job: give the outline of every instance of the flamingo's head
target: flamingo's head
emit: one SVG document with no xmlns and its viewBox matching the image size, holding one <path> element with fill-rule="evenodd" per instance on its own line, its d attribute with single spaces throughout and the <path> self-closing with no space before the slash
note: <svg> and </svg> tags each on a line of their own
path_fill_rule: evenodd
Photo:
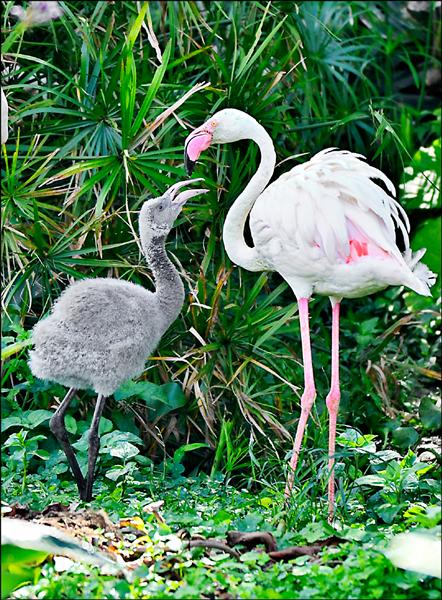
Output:
<svg viewBox="0 0 442 600">
<path fill-rule="evenodd" d="M 184 161 L 186 170 L 190 176 L 194 168 L 195 164 L 201 153 L 213 143 L 221 144 L 234 142 L 248 137 L 246 129 L 248 115 L 240 110 L 227 108 L 216 113 L 202 125 L 196 129 L 185 139 Z"/>
<path fill-rule="evenodd" d="M 172 227 L 175 220 L 181 211 L 185 203 L 191 198 L 200 194 L 206 193 L 210 190 L 204 189 L 194 189 L 183 191 L 178 194 L 179 190 L 186 185 L 203 180 L 201 178 L 179 182 L 173 185 L 160 197 L 148 200 L 143 205 L 140 212 L 140 227 L 148 228 L 153 234 L 166 235 Z"/>
</svg>

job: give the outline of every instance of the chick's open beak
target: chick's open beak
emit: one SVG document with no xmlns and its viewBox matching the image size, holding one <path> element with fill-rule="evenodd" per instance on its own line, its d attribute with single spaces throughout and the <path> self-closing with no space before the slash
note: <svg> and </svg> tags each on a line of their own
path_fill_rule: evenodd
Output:
<svg viewBox="0 0 442 600">
<path fill-rule="evenodd" d="M 177 195 L 177 192 L 183 187 L 188 185 L 199 181 L 203 181 L 203 178 L 196 178 L 176 183 L 170 187 L 166 192 L 172 200 L 174 205 L 182 206 L 191 198 L 200 194 L 206 193 L 210 190 L 204 189 L 199 189 L 187 190 L 182 192 Z"/>
<path fill-rule="evenodd" d="M 182 206 L 191 198 L 198 195 L 207 193 L 210 191 L 207 189 L 196 189 L 194 190 L 188 190 L 181 193 L 180 193 L 174 201 L 174 204 L 178 204 Z"/>
</svg>

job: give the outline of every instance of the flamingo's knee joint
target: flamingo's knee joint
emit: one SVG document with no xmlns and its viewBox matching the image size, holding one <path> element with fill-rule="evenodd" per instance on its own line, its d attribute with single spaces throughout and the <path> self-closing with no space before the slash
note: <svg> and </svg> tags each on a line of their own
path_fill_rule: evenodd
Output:
<svg viewBox="0 0 442 600">
<path fill-rule="evenodd" d="M 333 386 L 330 391 L 326 398 L 326 404 L 329 412 L 336 413 L 338 409 L 340 401 L 341 395 L 339 386 Z"/>
<path fill-rule="evenodd" d="M 316 392 L 315 387 L 306 387 L 302 395 L 301 400 L 301 408 L 302 412 L 305 412 L 309 413 L 316 397 Z"/>
</svg>

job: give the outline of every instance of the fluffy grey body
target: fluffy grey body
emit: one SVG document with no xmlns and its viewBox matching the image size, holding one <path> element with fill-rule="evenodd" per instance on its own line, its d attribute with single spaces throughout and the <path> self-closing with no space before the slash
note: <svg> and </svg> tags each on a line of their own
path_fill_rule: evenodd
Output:
<svg viewBox="0 0 442 600">
<path fill-rule="evenodd" d="M 115 279 L 98 278 L 79 281 L 68 287 L 56 302 L 50 315 L 35 326 L 33 333 L 34 350 L 30 354 L 30 366 L 33 374 L 42 379 L 52 380 L 68 387 L 79 389 L 93 389 L 98 394 L 109 396 L 126 380 L 139 376 L 144 369 L 146 359 L 156 348 L 161 338 L 171 321 L 162 314 L 161 307 L 155 294 L 138 285 Z M 184 299 L 181 285 L 170 291 L 175 296 L 177 312 Z"/>
<path fill-rule="evenodd" d="M 91 500 L 95 466 L 100 443 L 98 433 L 98 428 L 106 397 L 112 394 L 123 382 L 141 374 L 146 360 L 155 349 L 163 334 L 178 316 L 184 301 L 184 287 L 176 269 L 169 259 L 165 249 L 165 240 L 175 220 L 187 199 L 206 191 L 201 189 L 182 192 L 175 198 L 177 191 L 189 181 L 173 185 L 162 197 L 144 203 L 139 216 L 140 238 L 145 256 L 154 276 L 155 291 L 151 292 L 136 284 L 111 278 L 87 279 L 75 282 L 64 291 L 54 305 L 51 313 L 34 327 L 32 338 L 34 348 L 30 353 L 29 367 L 35 376 L 65 385 L 71 388 L 50 420 L 50 427 L 64 451 L 78 486 L 80 497 L 85 500 Z M 82 473 L 69 440 L 64 420 L 67 410 L 77 389 L 93 389 L 98 395 L 89 434 L 88 470 L 86 478 Z"/>
</svg>

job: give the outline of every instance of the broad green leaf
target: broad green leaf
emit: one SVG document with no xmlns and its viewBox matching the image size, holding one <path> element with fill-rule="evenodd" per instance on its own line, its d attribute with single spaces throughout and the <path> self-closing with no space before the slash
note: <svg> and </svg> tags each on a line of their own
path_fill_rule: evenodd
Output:
<svg viewBox="0 0 442 600">
<path fill-rule="evenodd" d="M 391 461 L 400 459 L 400 455 L 397 451 L 393 450 L 382 450 L 377 452 L 372 456 L 370 457 L 370 461 L 372 465 L 383 465 Z"/>
<path fill-rule="evenodd" d="M 99 434 L 100 436 L 113 430 L 113 424 L 111 420 L 104 417 L 101 417 L 99 425 Z"/>
<path fill-rule="evenodd" d="M 399 427 L 393 431 L 392 435 L 394 443 L 401 448 L 405 449 L 410 447 L 417 443 L 419 439 L 419 434 L 414 428 L 410 427 Z"/>
<path fill-rule="evenodd" d="M 153 412 L 155 418 L 162 416 L 185 405 L 186 401 L 184 394 L 180 385 L 174 382 L 170 382 L 161 386 L 145 381 L 136 382 L 130 381 L 124 384 L 115 392 L 114 396 L 116 400 L 121 400 L 133 397 L 137 397 L 143 399 L 146 404 Z"/>
<path fill-rule="evenodd" d="M 42 423 L 49 420 L 53 415 L 54 413 L 51 411 L 40 409 L 36 410 L 26 411 L 22 414 L 25 415 L 24 426 L 28 426 L 32 429 L 36 427 Z"/>
<path fill-rule="evenodd" d="M 21 427 L 23 423 L 23 419 L 21 415 L 15 415 L 13 416 L 7 417 L 3 419 L 1 419 L 1 432 L 3 432 L 12 427 Z"/>
<path fill-rule="evenodd" d="M 66 428 L 68 432 L 74 435 L 77 433 L 77 423 L 75 418 L 71 415 L 67 414 L 64 419 Z"/>
<path fill-rule="evenodd" d="M 52 411 L 41 409 L 35 410 L 28 410 L 21 413 L 12 415 L 2 420 L 1 429 L 2 432 L 13 426 L 17 426 L 28 429 L 32 429 L 38 426 L 42 423 L 49 420 L 54 414 Z"/>
<path fill-rule="evenodd" d="M 130 465 L 125 465 L 127 466 L 117 466 L 113 467 L 106 472 L 105 475 L 108 479 L 115 481 L 121 477 L 127 474 L 131 469 Z"/>
<path fill-rule="evenodd" d="M 122 459 L 124 462 L 140 453 L 140 450 L 135 446 L 129 442 L 125 441 L 121 441 L 118 445 L 111 448 L 110 453 L 111 455 Z"/>
<path fill-rule="evenodd" d="M 426 248 L 427 251 L 421 261 L 430 268 L 430 270 L 438 274 L 439 280 L 442 274 L 441 263 L 441 234 L 442 220 L 441 216 L 436 218 L 428 219 L 421 224 L 412 239 L 412 247 L 417 250 L 421 248 Z"/>
<path fill-rule="evenodd" d="M 47 460 L 50 458 L 50 454 L 46 450 L 40 449 L 33 451 L 32 455 L 37 456 L 43 460 Z"/>
<path fill-rule="evenodd" d="M 369 474 L 371 475 L 367 475 L 357 478 L 354 483 L 355 485 L 360 486 L 364 485 L 375 486 L 383 487 L 386 483 L 385 478 L 381 477 L 382 476 L 375 475 Z"/>
<path fill-rule="evenodd" d="M 392 504 L 386 503 L 375 507 L 375 511 L 381 518 L 385 523 L 389 524 L 393 523 L 398 514 L 403 510 L 405 504 Z"/>
<path fill-rule="evenodd" d="M 50 554 L 46 551 L 23 548 L 10 544 L 2 544 L 1 553 L 1 599 L 9 597 L 15 589 L 27 583 L 31 584 L 37 581 L 41 570 L 40 565 L 47 557 Z"/>
<path fill-rule="evenodd" d="M 441 427 L 441 409 L 432 399 L 427 397 L 422 400 L 419 407 L 419 415 L 422 422 L 425 428 L 432 429 L 437 429 Z"/>
<path fill-rule="evenodd" d="M 142 441 L 140 437 L 131 432 L 127 431 L 118 431 L 116 430 L 109 433 L 102 435 L 101 438 L 100 452 L 107 451 L 112 448 L 117 447 L 120 443 L 125 442 L 131 442 L 135 444 L 142 445 Z"/>
</svg>

